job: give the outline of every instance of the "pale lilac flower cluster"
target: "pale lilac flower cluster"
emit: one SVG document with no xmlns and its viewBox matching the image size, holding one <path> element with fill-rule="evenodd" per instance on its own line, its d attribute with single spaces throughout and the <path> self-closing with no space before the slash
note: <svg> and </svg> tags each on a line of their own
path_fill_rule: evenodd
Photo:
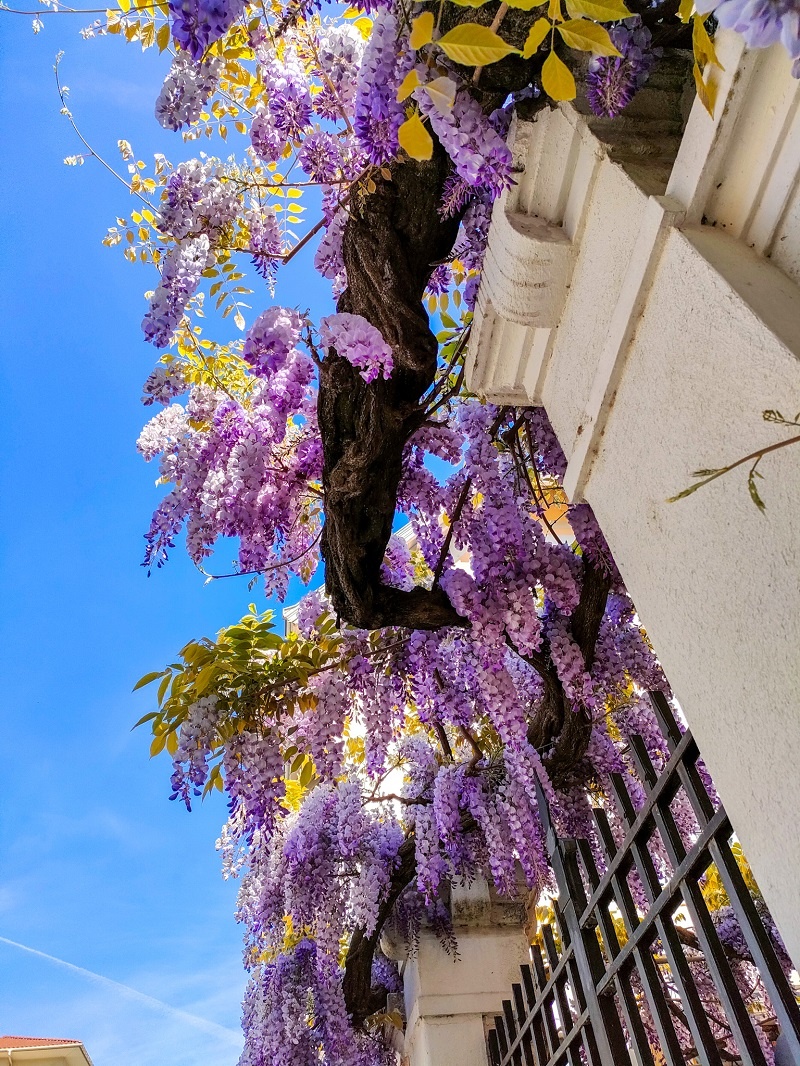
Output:
<svg viewBox="0 0 800 1066">
<path fill-rule="evenodd" d="M 321 447 L 309 388 L 313 377 L 313 363 L 305 354 L 293 348 L 277 371 L 256 384 L 246 407 L 220 395 L 212 412 L 204 396 L 205 428 L 190 428 L 183 408 L 176 404 L 159 414 L 143 432 L 138 445 L 147 459 L 161 451 L 160 475 L 172 487 L 156 510 L 147 537 L 146 566 L 160 565 L 185 521 L 188 553 L 198 563 L 210 554 L 218 537 L 239 538 L 239 567 L 244 571 L 266 570 L 265 585 L 280 595 L 285 595 L 289 572 L 302 573 L 307 581 L 315 566 L 316 556 L 306 556 L 319 531 L 319 516 L 310 512 L 309 482 L 321 477 Z M 277 556 L 287 560 L 286 568 L 269 568 Z M 303 411 L 303 423 L 295 423 L 294 414 Z M 182 430 L 176 423 L 176 409 L 183 421 Z"/>
<path fill-rule="evenodd" d="M 511 153 L 503 138 L 498 134 L 476 100 L 464 88 L 457 91 L 452 108 L 441 107 L 422 85 L 414 94 L 422 113 L 430 120 L 431 126 L 455 165 L 457 173 L 468 186 L 486 188 L 495 197 L 512 184 Z"/>
<path fill-rule="evenodd" d="M 245 340 L 242 356 L 251 366 L 258 376 L 271 376 L 283 368 L 290 354 L 295 348 L 300 338 L 303 322 L 298 312 L 292 309 L 276 305 L 269 308 L 258 317 L 249 331 Z"/>
<path fill-rule="evenodd" d="M 794 61 L 792 71 L 794 77 L 800 78 L 800 2 L 796 0 L 721 0 L 700 0 L 695 6 L 699 14 L 713 13 L 721 28 L 732 29 L 741 34 L 749 48 L 764 48 L 780 42 Z"/>
<path fill-rule="evenodd" d="M 321 117 L 334 121 L 340 120 L 343 114 L 349 116 L 354 110 L 357 78 L 365 47 L 365 41 L 358 29 L 349 22 L 324 24 L 317 38 L 316 57 L 319 63 L 318 72 L 322 84 L 321 91 L 314 96 L 313 103 L 314 109 Z"/>
<path fill-rule="evenodd" d="M 175 53 L 170 69 L 157 99 L 155 107 L 156 118 L 164 128 L 176 131 L 197 121 L 204 106 L 218 84 L 222 63 L 217 57 L 211 57 L 200 62 L 194 61 L 188 53 L 180 50 Z"/>
<path fill-rule="evenodd" d="M 286 814 L 281 804 L 285 794 L 285 766 L 280 747 L 280 739 L 275 733 L 266 731 L 261 735 L 248 731 L 237 734 L 226 743 L 223 761 L 226 790 L 228 794 L 232 821 L 236 821 L 244 838 L 248 843 L 265 834 L 273 832 L 277 822 Z"/>
<path fill-rule="evenodd" d="M 148 377 L 144 384 L 142 401 L 144 405 L 149 406 L 156 402 L 165 406 L 169 404 L 171 400 L 187 391 L 188 387 L 183 368 L 180 363 L 172 361 L 166 364 L 158 364 Z"/>
<path fill-rule="evenodd" d="M 622 55 L 615 56 L 592 57 L 586 80 L 588 101 L 591 109 L 597 116 L 614 118 L 629 104 L 634 95 L 646 83 L 658 57 L 662 54 L 662 50 L 652 48 L 652 36 L 649 29 L 642 25 L 640 16 L 636 16 L 616 25 L 609 32 L 612 42 Z"/>
<path fill-rule="evenodd" d="M 250 126 L 249 134 L 252 146 L 256 154 L 263 162 L 270 164 L 278 162 L 282 157 L 285 145 L 285 139 L 278 129 L 273 116 L 272 109 L 262 103 L 257 109 Z"/>
<path fill-rule="evenodd" d="M 319 330 L 323 345 L 328 348 L 334 348 L 337 354 L 359 370 L 360 375 L 368 384 L 380 376 L 388 381 L 393 369 L 392 350 L 383 338 L 379 330 L 360 315 L 345 313 L 338 313 L 321 319 Z"/>
<path fill-rule="evenodd" d="M 301 167 L 312 180 L 324 184 L 333 182 L 339 177 L 343 169 L 343 160 L 339 139 L 328 132 L 318 130 L 306 135 L 298 155 L 298 162 Z"/>
<path fill-rule="evenodd" d="M 409 590 L 416 584 L 413 559 L 407 542 L 401 537 L 393 534 L 388 543 L 381 572 L 382 580 L 388 585 L 398 588 Z"/>
<path fill-rule="evenodd" d="M 324 277 L 330 279 L 333 283 L 334 296 L 338 296 L 345 289 L 347 284 L 345 267 L 342 250 L 342 242 L 344 230 L 348 219 L 348 212 L 342 208 L 335 212 L 326 229 L 315 253 L 314 262 L 315 269 Z"/>
<path fill-rule="evenodd" d="M 168 179 L 160 208 L 159 230 L 177 241 L 182 241 L 186 238 L 205 234 L 212 244 L 237 216 L 241 208 L 240 196 L 232 182 L 227 181 L 224 170 L 220 164 L 214 161 L 203 163 L 194 159 L 179 164 L 175 171 Z"/>
<path fill-rule="evenodd" d="M 277 269 L 283 250 L 282 236 L 276 213 L 273 209 L 262 209 L 254 206 L 246 215 L 244 220 L 249 233 L 249 247 L 252 257 L 251 261 L 256 271 L 267 283 L 271 294 L 274 293 Z"/>
<path fill-rule="evenodd" d="M 280 59 L 272 55 L 262 66 L 262 75 L 268 96 L 269 111 L 275 128 L 283 138 L 284 143 L 300 139 L 308 127 L 312 112 L 312 101 L 307 75 L 294 45 L 287 44 Z"/>
<path fill-rule="evenodd" d="M 218 724 L 217 706 L 218 696 L 203 696 L 190 706 L 188 715 L 180 727 L 178 735 L 178 746 L 173 759 L 173 771 L 171 779 L 172 792 L 170 799 L 181 798 L 187 809 L 191 811 L 191 796 L 199 797 L 209 775 L 208 758 L 213 746 Z"/>
<path fill-rule="evenodd" d="M 353 124 L 357 136 L 370 162 L 379 165 L 395 157 L 399 148 L 398 131 L 405 119 L 405 108 L 403 103 L 397 101 L 397 90 L 414 62 L 406 38 L 400 39 L 397 20 L 391 11 L 387 10 L 377 14 L 358 74 Z"/>
<path fill-rule="evenodd" d="M 199 61 L 203 56 L 208 46 L 223 36 L 234 22 L 243 12 L 245 7 L 244 0 L 168 0 L 170 13 L 173 39 L 180 48 L 189 53 L 194 61 Z"/>
<path fill-rule="evenodd" d="M 430 807 L 422 806 L 416 810 L 414 825 L 416 871 L 417 886 L 427 903 L 431 904 L 436 897 L 442 880 L 449 874 L 449 868 L 440 848 L 439 834 L 433 811 Z"/>
<path fill-rule="evenodd" d="M 209 264 L 209 238 L 205 235 L 186 239 L 170 248 L 164 259 L 160 284 L 152 295 L 149 307 L 142 322 L 145 339 L 158 348 L 168 347 L 183 316 L 188 302 L 198 289 L 202 274 Z"/>
</svg>

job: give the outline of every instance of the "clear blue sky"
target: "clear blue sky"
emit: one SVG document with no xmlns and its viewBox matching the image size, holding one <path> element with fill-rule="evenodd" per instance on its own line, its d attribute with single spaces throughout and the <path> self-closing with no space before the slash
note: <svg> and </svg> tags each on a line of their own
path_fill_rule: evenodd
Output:
<svg viewBox="0 0 800 1066">
<path fill-rule="evenodd" d="M 141 159 L 160 149 L 174 160 L 188 153 L 178 137 L 157 128 L 152 106 L 169 60 L 112 39 L 80 40 L 80 17 L 45 16 L 46 29 L 34 38 L 29 19 L 0 13 L 0 236 L 2 339 L 2 416 L 0 522 L 2 693 L 0 724 L 3 746 L 0 809 L 0 1011 L 0 1033 L 81 1038 L 97 1066 L 232 1066 L 238 1056 L 239 1005 L 244 985 L 238 928 L 233 921 L 236 885 L 222 881 L 214 843 L 226 811 L 220 798 L 190 814 L 168 799 L 168 759 L 148 760 L 146 735 L 129 727 L 151 705 L 148 693 L 130 693 L 136 678 L 168 661 L 185 641 L 236 620 L 253 597 L 242 580 L 207 585 L 180 553 L 149 581 L 139 565 L 149 516 L 159 496 L 154 469 L 140 461 L 133 445 L 148 412 L 139 403 L 141 384 L 154 363 L 154 350 L 141 341 L 142 292 L 155 284 L 152 268 L 132 266 L 100 243 L 108 225 L 131 209 L 127 192 L 90 160 L 83 168 L 64 168 L 62 158 L 80 150 L 58 109 L 51 64 L 58 49 L 66 50 L 62 72 L 77 120 L 100 153 L 116 161 L 116 139 L 128 138 Z M 328 311 L 327 289 L 306 260 L 289 269 L 278 288 L 278 301 Z M 8 939 L 128 987 L 132 992 L 11 945 Z"/>
</svg>

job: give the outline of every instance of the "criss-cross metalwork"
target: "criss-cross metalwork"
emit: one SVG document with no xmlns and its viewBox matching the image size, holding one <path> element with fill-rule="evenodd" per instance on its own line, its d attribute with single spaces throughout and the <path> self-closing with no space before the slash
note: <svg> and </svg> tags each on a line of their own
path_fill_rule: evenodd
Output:
<svg viewBox="0 0 800 1066">
<path fill-rule="evenodd" d="M 684 1066 L 687 1062 L 709 1066 L 767 1066 L 767 1060 L 702 891 L 701 878 L 715 865 L 769 998 L 785 1061 L 800 1064 L 800 1014 L 796 999 L 732 849 L 732 827 L 724 809 L 708 792 L 696 742 L 689 731 L 681 732 L 666 698 L 656 692 L 650 698 L 671 755 L 663 769 L 657 772 L 640 737 L 631 737 L 631 751 L 647 800 L 637 810 L 621 775 L 612 775 L 612 796 L 627 832 L 618 847 L 605 810 L 593 810 L 602 855 L 601 872 L 588 841 L 559 838 L 554 831 L 543 793 L 538 796 L 559 893 L 555 902 L 556 930 L 545 924 L 509 1000 L 487 1036 L 491 1066 Z M 712 984 L 726 1017 L 711 1015 L 701 993 L 698 965 Z M 696 820 L 690 839 L 679 828 L 676 803 L 686 808 L 687 799 Z"/>
</svg>

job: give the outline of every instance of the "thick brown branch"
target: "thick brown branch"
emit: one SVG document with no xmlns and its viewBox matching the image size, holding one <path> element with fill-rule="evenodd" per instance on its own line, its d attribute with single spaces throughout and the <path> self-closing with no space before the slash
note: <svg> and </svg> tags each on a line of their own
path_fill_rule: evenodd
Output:
<svg viewBox="0 0 800 1066">
<path fill-rule="evenodd" d="M 322 548 L 326 564 L 326 587 L 339 617 L 363 629 L 396 625 L 428 629 L 465 624 L 441 590 L 417 588 L 408 593 L 381 585 L 380 570 L 394 519 L 404 447 L 425 416 L 420 401 L 435 380 L 438 346 L 421 301 L 434 264 L 448 256 L 457 234 L 459 219 L 441 220 L 438 211 L 441 192 L 451 164 L 438 144 L 430 162 L 407 161 L 392 168 L 392 180 L 376 179 L 376 191 L 351 205 L 351 214 L 344 233 L 343 250 L 349 286 L 338 302 L 338 311 L 361 315 L 378 328 L 393 349 L 394 369 L 390 380 L 365 383 L 353 366 L 330 350 L 321 368 L 318 413 L 324 453 L 323 481 L 326 519 Z"/>
</svg>

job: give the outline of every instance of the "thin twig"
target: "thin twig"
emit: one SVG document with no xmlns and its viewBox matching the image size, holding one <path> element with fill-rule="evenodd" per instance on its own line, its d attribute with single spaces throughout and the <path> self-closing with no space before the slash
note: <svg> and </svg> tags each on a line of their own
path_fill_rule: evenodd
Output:
<svg viewBox="0 0 800 1066">
<path fill-rule="evenodd" d="M 237 577 L 258 575 L 265 574 L 274 570 L 290 566 L 301 559 L 316 546 L 322 535 L 322 530 L 321 528 L 311 543 L 299 554 L 291 559 L 281 561 L 263 568 L 259 568 L 246 571 L 237 571 L 226 574 L 218 575 L 208 574 L 199 564 L 197 568 L 209 581 L 214 580 L 220 580 Z"/>
<path fill-rule="evenodd" d="M 453 513 L 450 520 L 447 532 L 434 573 L 433 580 L 433 587 L 436 588 L 440 580 L 446 559 L 450 549 L 455 525 L 460 517 L 472 484 L 472 477 L 467 477 Z"/>
<path fill-rule="evenodd" d="M 714 472 L 695 484 L 675 495 L 667 499 L 667 502 L 675 502 L 689 495 L 703 486 L 748 462 L 754 460 L 756 464 L 767 454 L 800 442 L 800 434 L 757 450 Z"/>
</svg>

